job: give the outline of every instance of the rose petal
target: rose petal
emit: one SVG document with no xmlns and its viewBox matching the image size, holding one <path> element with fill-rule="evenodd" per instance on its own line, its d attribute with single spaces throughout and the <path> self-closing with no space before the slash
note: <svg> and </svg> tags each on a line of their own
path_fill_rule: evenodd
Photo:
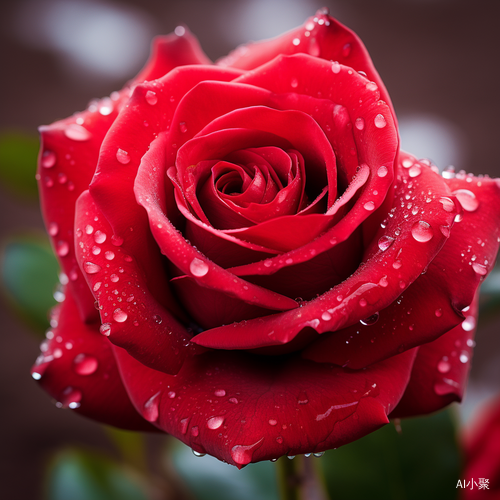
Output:
<svg viewBox="0 0 500 500">
<path fill-rule="evenodd" d="M 334 61 L 332 68 L 333 73 L 338 70 L 337 63 L 352 67 L 356 71 L 363 71 L 367 76 L 368 81 L 374 82 L 380 91 L 382 99 L 390 106 L 392 115 L 395 116 L 388 93 L 372 62 L 367 50 L 362 42 L 355 33 L 324 12 L 318 11 L 315 16 L 308 19 L 303 26 L 292 30 L 278 37 L 260 42 L 252 42 L 239 47 L 224 58 L 218 60 L 216 64 L 248 70 L 254 69 L 283 54 L 290 54 L 304 53 L 330 61 Z"/>
<path fill-rule="evenodd" d="M 87 190 L 78 199 L 75 221 L 78 263 L 83 271 L 89 287 L 92 291 L 98 304 L 103 330 L 113 343 L 124 348 L 141 362 L 155 369 L 175 374 L 192 350 L 189 345 L 190 333 L 174 316 L 178 306 L 167 287 L 164 291 L 161 304 L 151 293 L 150 286 L 138 261 L 127 253 L 125 245 L 117 246 L 110 226 L 103 215 L 97 208 Z M 93 231 L 87 230 L 91 224 Z"/>
<path fill-rule="evenodd" d="M 271 360 L 241 353 L 212 352 L 191 358 L 175 377 L 148 369 L 129 356 L 122 349 L 114 348 L 125 382 L 135 406 L 148 420 L 193 448 L 197 452 L 208 453 L 240 468 L 251 462 L 310 452 L 318 452 L 350 442 L 388 423 L 386 415 L 399 400 L 407 382 L 415 353 L 410 351 L 360 371 L 347 370 L 331 365 L 318 364 L 296 358 Z"/>
<path fill-rule="evenodd" d="M 71 294 L 67 293 L 65 301 L 54 310 L 52 321 L 58 324 L 48 332 L 48 338 L 41 345 L 42 352 L 31 370 L 32 375 L 49 395 L 57 401 L 57 406 L 72 409 L 78 413 L 107 424 L 126 429 L 151 431 L 155 429 L 138 414 L 129 399 L 122 383 L 110 344 L 105 337 L 99 334 L 99 323 L 84 323 L 80 320 L 77 306 Z"/>
<path fill-rule="evenodd" d="M 196 37 L 185 27 L 180 27 L 181 29 L 168 35 L 156 37 L 153 41 L 150 58 L 143 69 L 134 80 L 137 82 L 149 81 L 161 78 L 174 68 L 185 65 L 200 64 L 208 65 L 212 62 L 203 52 Z M 182 33 L 178 35 L 177 32 Z"/>
<path fill-rule="evenodd" d="M 450 210 L 444 210 L 439 200 L 450 193 L 443 179 L 423 164 L 419 177 L 411 177 L 407 170 L 401 167 L 399 174 L 400 182 L 394 201 L 393 217 L 388 217 L 387 226 L 382 228 L 378 237 L 393 238 L 396 242 L 386 249 L 378 247 L 378 238 L 374 240 L 365 253 L 365 260 L 356 273 L 318 298 L 305 304 L 299 309 L 238 324 L 204 331 L 191 341 L 203 346 L 222 349 L 249 349 L 290 343 L 298 335 L 300 340 L 295 347 L 303 347 L 305 342 L 316 338 L 316 333 L 333 332 L 355 324 L 392 304 L 403 291 L 421 275 L 448 238 L 439 230 L 440 226 L 450 226 L 458 210 L 452 200 Z M 399 207 L 407 195 L 413 196 L 413 208 L 418 207 L 414 214 L 409 208 Z M 422 226 L 426 235 L 419 234 Z"/>
<path fill-rule="evenodd" d="M 164 186 L 166 177 L 162 171 L 161 166 L 165 164 L 167 138 L 166 134 L 160 134 L 157 140 L 152 143 L 149 150 L 143 157 L 136 181 L 135 188 L 137 202 L 145 208 L 148 215 L 151 231 L 163 254 L 182 272 L 192 277 L 201 286 L 222 292 L 251 304 L 273 310 L 284 310 L 297 307 L 297 303 L 289 298 L 259 287 L 237 277 L 209 260 L 189 243 L 183 237 L 171 223 L 165 214 L 166 210 L 166 202 L 164 196 L 166 190 Z"/>
<path fill-rule="evenodd" d="M 418 348 L 418 353 L 412 371 L 410 381 L 400 402 L 390 415 L 394 418 L 414 416 L 430 413 L 439 410 L 454 401 L 461 401 L 467 381 L 472 355 L 473 341 L 478 313 L 478 294 L 465 314 L 465 318 L 462 323 L 441 336 L 437 339 Z"/>
</svg>

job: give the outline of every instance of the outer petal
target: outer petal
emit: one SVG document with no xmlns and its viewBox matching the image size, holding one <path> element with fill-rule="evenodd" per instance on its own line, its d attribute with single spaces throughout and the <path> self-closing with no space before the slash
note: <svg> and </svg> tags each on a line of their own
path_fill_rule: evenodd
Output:
<svg viewBox="0 0 500 500">
<path fill-rule="evenodd" d="M 327 11 L 322 9 L 306 21 L 303 26 L 292 30 L 276 38 L 240 46 L 226 57 L 218 61 L 216 64 L 249 70 L 257 68 L 279 55 L 286 54 L 304 53 L 351 67 L 356 71 L 362 71 L 366 74 L 368 79 L 376 83 L 381 91 L 381 97 L 391 108 L 393 116 L 395 116 L 387 91 L 371 60 L 367 50 L 357 35 L 352 31 L 328 15 Z"/>
<path fill-rule="evenodd" d="M 161 36 L 154 39 L 152 47 L 152 53 L 146 65 L 133 81 L 137 82 L 150 81 L 160 78 L 176 67 L 185 65 L 200 64 L 211 64 L 210 60 L 203 52 L 196 37 L 186 27 L 180 27 L 176 32 L 165 36 Z"/>
<path fill-rule="evenodd" d="M 497 233 L 500 222 L 500 202 L 497 183 L 489 179 L 475 179 L 468 177 L 469 181 L 462 179 L 445 181 L 464 203 L 464 213 L 457 216 L 464 219 L 450 227 L 443 225 L 439 229 L 450 238 L 425 272 L 394 302 L 375 316 L 360 324 L 355 325 L 320 339 L 304 354 L 307 358 L 320 362 L 331 362 L 344 366 L 358 368 L 435 339 L 463 321 L 464 317 L 461 310 L 472 302 L 477 287 L 495 260 L 498 249 Z M 455 213 L 451 198 L 443 197 L 441 201 L 443 210 Z M 406 264 L 405 254 L 408 249 L 403 246 L 400 258 L 394 262 L 399 268 Z M 382 244 L 391 245 L 393 240 L 379 239 Z M 411 199 L 412 209 L 417 207 L 416 201 Z M 393 220 L 399 218 L 397 209 Z M 421 167 L 414 162 L 409 171 L 416 166 Z M 403 155 L 403 165 L 407 161 Z M 432 219 L 426 219 L 433 225 Z"/>
<path fill-rule="evenodd" d="M 78 199 L 75 223 L 76 227 L 77 256 L 79 264 L 97 301 L 103 325 L 101 330 L 115 344 L 127 349 L 129 353 L 147 365 L 169 373 L 177 373 L 190 350 L 189 341 L 191 335 L 183 325 L 173 317 L 170 311 L 162 306 L 152 295 L 140 264 L 121 247 L 122 241 L 115 238 L 109 225 L 102 214 L 96 207 L 87 191 Z M 162 273 L 164 269 L 158 268 L 157 273 Z"/>
<path fill-rule="evenodd" d="M 189 445 L 197 452 L 210 454 L 240 468 L 251 462 L 308 452 L 318 452 L 350 442 L 380 427 L 388 421 L 386 415 L 398 400 L 406 385 L 415 353 L 410 351 L 361 371 L 346 370 L 332 365 L 318 364 L 295 358 L 272 360 L 242 353 L 207 353 L 191 358 L 175 377 L 146 368 L 119 348 L 115 348 L 122 375 L 136 407 L 145 418 Z"/>
<path fill-rule="evenodd" d="M 443 249 L 443 260 L 453 271 L 455 300 L 458 306 L 476 290 L 480 280 L 484 278 L 493 265 L 499 247 L 500 231 L 500 186 L 498 180 L 468 176 L 460 176 L 446 181 L 464 207 L 463 220 L 455 224 L 449 241 Z M 402 401 L 395 411 L 396 416 L 407 416 L 437 410 L 453 401 L 461 399 L 467 378 L 473 336 L 477 315 L 477 305 L 474 301 L 469 310 L 463 312 L 466 316 L 464 322 L 432 343 L 420 347 L 419 352 L 410 383 Z M 459 251 L 446 251 L 448 244 L 455 243 L 451 248 Z M 461 350 L 464 350 L 462 358 L 465 362 L 460 362 Z M 468 192 L 459 191 L 464 189 Z"/>
<path fill-rule="evenodd" d="M 99 323 L 85 324 L 80 320 L 76 304 L 69 293 L 64 302 L 53 311 L 52 322 L 58 325 L 48 332 L 47 340 L 42 343 L 41 348 L 42 352 L 32 370 L 32 375 L 40 384 L 57 402 L 57 406 L 71 409 L 83 415 L 107 424 L 131 430 L 156 430 L 138 414 L 132 405 L 122 383 L 110 344 L 106 338 L 99 334 Z"/>
</svg>

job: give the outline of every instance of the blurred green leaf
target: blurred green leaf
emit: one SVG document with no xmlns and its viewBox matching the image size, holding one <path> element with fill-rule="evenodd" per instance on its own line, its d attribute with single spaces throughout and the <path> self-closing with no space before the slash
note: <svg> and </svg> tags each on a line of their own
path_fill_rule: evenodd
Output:
<svg viewBox="0 0 500 500">
<path fill-rule="evenodd" d="M 59 265 L 46 238 L 33 235 L 20 235 L 12 238 L 4 244 L 1 255 L 1 279 L 3 291 L 8 300 L 27 322 L 41 332 L 45 331 L 49 325 L 47 313 L 56 303 L 53 297 L 53 293 L 58 280 Z"/>
<path fill-rule="evenodd" d="M 37 187 L 35 177 L 39 144 L 39 140 L 37 135 L 18 132 L 10 132 L 2 131 L 0 134 L 0 182 L 20 194 L 33 198 L 37 198 Z"/>
<path fill-rule="evenodd" d="M 190 447 L 180 444 L 172 449 L 174 467 L 197 500 L 275 500 L 279 498 L 275 464 L 268 462 L 263 462 L 255 464 L 250 464 L 240 471 L 235 467 L 225 464 L 210 456 L 196 457 L 192 454 Z"/>
<path fill-rule="evenodd" d="M 138 432 L 128 431 L 109 426 L 104 426 L 104 430 L 110 439 L 119 451 L 121 455 L 126 462 L 140 470 L 146 470 L 147 465 L 146 461 L 145 440 L 144 435 Z"/>
<path fill-rule="evenodd" d="M 148 496 L 145 491 L 145 486 L 137 475 L 136 477 L 131 470 L 123 467 L 105 456 L 92 452 L 77 450 L 65 450 L 57 455 L 49 470 L 47 481 L 47 500 L 147 500 Z"/>
<path fill-rule="evenodd" d="M 450 409 L 430 416 L 401 420 L 402 433 L 398 434 L 394 425 L 390 424 L 359 440 L 335 450 L 329 451 L 320 459 L 330 498 L 335 499 L 366 500 L 420 500 L 426 498 L 438 498 L 442 500 L 454 499 L 458 496 L 456 488 L 461 465 L 461 456 L 456 439 L 454 418 Z"/>
</svg>

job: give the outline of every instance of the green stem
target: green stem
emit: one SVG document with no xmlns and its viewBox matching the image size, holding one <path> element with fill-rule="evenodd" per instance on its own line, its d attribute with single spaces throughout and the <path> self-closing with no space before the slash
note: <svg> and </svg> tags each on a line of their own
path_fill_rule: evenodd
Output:
<svg viewBox="0 0 500 500">
<path fill-rule="evenodd" d="M 281 457 L 277 462 L 277 474 L 281 500 L 302 500 L 301 487 L 303 480 L 302 472 L 303 456 L 298 456 L 292 460 L 287 457 Z"/>
</svg>

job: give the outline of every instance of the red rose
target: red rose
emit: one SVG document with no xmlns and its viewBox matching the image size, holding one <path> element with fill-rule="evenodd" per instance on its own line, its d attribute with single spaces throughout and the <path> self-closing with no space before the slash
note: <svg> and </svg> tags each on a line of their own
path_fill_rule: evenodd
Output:
<svg viewBox="0 0 500 500">
<path fill-rule="evenodd" d="M 400 416 L 433 411 L 461 397 L 469 364 L 476 313 L 475 292 L 493 264 L 498 247 L 500 202 L 498 182 L 463 174 L 440 176 L 435 166 L 399 151 L 397 126 L 389 96 L 359 38 L 321 10 L 301 27 L 278 38 L 241 47 L 213 66 L 203 54 L 196 41 L 184 28 L 156 41 L 150 63 L 129 86 L 67 119 L 42 128 L 39 178 L 45 222 L 67 279 L 65 299 L 52 317 L 52 328 L 32 373 L 59 403 L 98 420 L 130 429 L 159 428 L 177 437 L 201 454 L 206 452 L 239 467 L 255 461 L 329 449 L 357 439 L 387 423 L 389 414 Z"/>
</svg>

